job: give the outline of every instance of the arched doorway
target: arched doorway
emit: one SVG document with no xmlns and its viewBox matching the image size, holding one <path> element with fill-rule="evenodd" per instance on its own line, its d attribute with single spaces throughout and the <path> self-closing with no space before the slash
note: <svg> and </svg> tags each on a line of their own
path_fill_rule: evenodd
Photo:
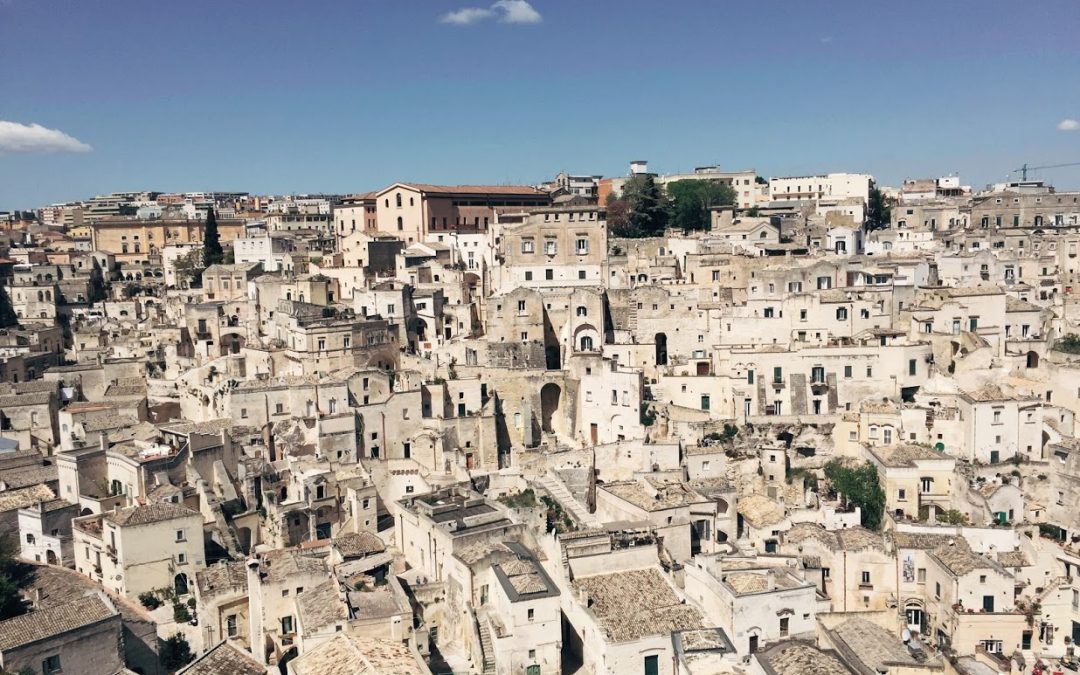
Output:
<svg viewBox="0 0 1080 675">
<path fill-rule="evenodd" d="M 667 342 L 667 337 L 665 333 L 657 333 L 655 336 L 655 362 L 657 366 L 667 365 L 668 361 Z"/>
<path fill-rule="evenodd" d="M 1039 367 L 1039 355 L 1034 351 L 1029 351 L 1026 356 L 1026 367 L 1030 369 Z"/>
<path fill-rule="evenodd" d="M 189 586 L 188 579 L 185 573 L 178 573 L 174 579 L 174 590 L 177 596 L 187 595 Z"/>
<path fill-rule="evenodd" d="M 57 565 L 58 561 L 56 553 L 53 550 L 49 549 L 46 552 L 46 560 L 47 564 L 52 565 Z"/>
<path fill-rule="evenodd" d="M 542 427 L 543 431 L 550 433 L 554 432 L 552 425 L 552 419 L 558 408 L 561 395 L 561 389 L 557 384 L 549 383 L 543 386 L 541 390 L 541 411 Z"/>
</svg>

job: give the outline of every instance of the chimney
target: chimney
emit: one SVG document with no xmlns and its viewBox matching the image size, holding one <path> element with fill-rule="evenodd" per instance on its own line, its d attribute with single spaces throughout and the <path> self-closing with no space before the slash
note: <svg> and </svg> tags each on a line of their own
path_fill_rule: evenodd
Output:
<svg viewBox="0 0 1080 675">
<path fill-rule="evenodd" d="M 246 561 L 248 588 L 249 616 L 249 641 L 253 655 L 260 663 L 267 664 L 263 619 L 263 595 L 261 585 L 261 564 L 257 558 L 251 558 Z"/>
<path fill-rule="evenodd" d="M 774 572 L 770 570 L 766 575 L 767 577 L 768 585 L 767 587 L 770 592 L 776 590 L 776 580 Z"/>
</svg>

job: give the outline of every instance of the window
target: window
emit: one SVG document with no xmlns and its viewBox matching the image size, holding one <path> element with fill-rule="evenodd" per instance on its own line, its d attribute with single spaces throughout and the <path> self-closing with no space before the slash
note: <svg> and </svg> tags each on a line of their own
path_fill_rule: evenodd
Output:
<svg viewBox="0 0 1080 675">
<path fill-rule="evenodd" d="M 852 378 L 853 374 L 853 367 L 850 365 L 846 365 L 844 368 L 844 378 L 848 379 Z"/>
<path fill-rule="evenodd" d="M 774 384 L 779 384 L 783 382 L 783 374 L 782 367 L 774 367 L 773 380 Z"/>
<path fill-rule="evenodd" d="M 246 408 L 242 408 L 241 411 L 241 415 L 240 415 L 242 419 L 247 419 L 248 417 L 248 412 Z"/>
<path fill-rule="evenodd" d="M 545 280 L 553 280 L 553 269 L 547 268 L 549 269 L 545 269 Z"/>
<path fill-rule="evenodd" d="M 545 255 L 555 255 L 557 252 L 557 243 L 554 239 L 549 239 L 544 242 L 544 249 Z"/>
<path fill-rule="evenodd" d="M 177 563 L 181 565 L 183 565 L 187 563 L 186 553 L 179 553 L 177 556 Z"/>
<path fill-rule="evenodd" d="M 1001 420 L 1002 411 L 996 409 L 993 413 L 993 422 L 996 424 L 1001 423 L 1002 419 Z"/>
<path fill-rule="evenodd" d="M 754 384 L 755 380 L 755 370 L 747 370 L 747 384 Z"/>
<path fill-rule="evenodd" d="M 231 614 L 226 617 L 226 630 L 228 637 L 236 637 L 238 633 L 237 619 L 237 615 Z"/>
<path fill-rule="evenodd" d="M 284 634 L 289 634 L 293 633 L 293 618 L 290 616 L 286 616 L 281 618 L 281 632 Z"/>
<path fill-rule="evenodd" d="M 587 308 L 584 306 L 578 306 L 576 309 L 576 316 L 580 316 L 582 317 L 587 316 Z"/>
<path fill-rule="evenodd" d="M 917 373 L 917 359 L 910 359 L 908 364 L 908 368 L 909 376 L 915 376 Z"/>
<path fill-rule="evenodd" d="M 906 490 L 904 489 L 899 489 L 898 492 L 898 500 L 901 501 L 905 501 L 906 499 Z"/>
<path fill-rule="evenodd" d="M 532 271 L 526 271 L 525 274 L 525 280 L 528 281 L 532 281 L 533 279 L 533 275 Z"/>
<path fill-rule="evenodd" d="M 883 433 L 883 443 L 887 445 L 892 443 L 892 437 L 893 431 L 891 427 L 886 427 L 882 429 Z"/>
<path fill-rule="evenodd" d="M 521 254 L 532 254 L 534 251 L 534 241 L 531 239 L 521 239 Z"/>
<path fill-rule="evenodd" d="M 182 529 L 175 531 L 175 541 L 181 542 L 185 541 L 185 531 Z"/>
<path fill-rule="evenodd" d="M 935 582 L 935 598 L 940 600 L 941 596 L 941 587 L 940 582 Z"/>
<path fill-rule="evenodd" d="M 788 617 L 784 617 L 779 619 L 780 627 L 780 637 L 787 637 L 789 634 L 789 623 L 790 619 Z"/>
<path fill-rule="evenodd" d="M 580 238 L 576 240 L 576 251 L 578 255 L 584 255 L 588 254 L 589 250 L 589 244 L 588 239 Z"/>
<path fill-rule="evenodd" d="M 326 342 L 325 338 L 319 338 L 318 341 L 318 351 L 325 351 L 326 347 Z"/>
<path fill-rule="evenodd" d="M 344 336 L 343 339 L 343 348 L 348 350 L 351 346 L 351 336 Z"/>
<path fill-rule="evenodd" d="M 840 321 L 846 321 L 848 317 L 848 310 L 843 307 L 836 309 L 836 319 Z"/>
<path fill-rule="evenodd" d="M 700 400 L 701 406 L 701 410 L 706 411 L 710 410 L 711 400 L 709 395 L 702 395 Z"/>
<path fill-rule="evenodd" d="M 533 621 L 534 619 L 534 609 L 530 608 L 527 611 L 527 617 L 529 621 Z"/>
<path fill-rule="evenodd" d="M 774 309 L 771 307 L 766 307 L 764 310 L 763 314 L 764 318 L 773 318 L 774 316 Z"/>
<path fill-rule="evenodd" d="M 861 583 L 864 585 L 868 585 L 871 583 L 870 576 L 870 571 L 862 571 L 861 576 Z"/>
<path fill-rule="evenodd" d="M 52 655 L 42 661 L 42 671 L 43 675 L 50 675 L 62 672 L 61 664 L 59 655 Z"/>
</svg>

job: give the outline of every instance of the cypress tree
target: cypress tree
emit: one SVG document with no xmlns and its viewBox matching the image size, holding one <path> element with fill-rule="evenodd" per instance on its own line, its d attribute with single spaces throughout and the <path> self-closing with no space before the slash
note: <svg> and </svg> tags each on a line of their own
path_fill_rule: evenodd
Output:
<svg viewBox="0 0 1080 675">
<path fill-rule="evenodd" d="M 6 287 L 4 283 L 0 280 L 0 328 L 18 326 L 19 323 L 17 314 L 15 312 Z"/>
<path fill-rule="evenodd" d="M 203 258 L 204 266 L 208 267 L 212 265 L 222 263 L 224 258 L 224 254 L 220 241 L 216 217 L 212 206 L 208 210 L 204 231 L 203 242 Z"/>
</svg>

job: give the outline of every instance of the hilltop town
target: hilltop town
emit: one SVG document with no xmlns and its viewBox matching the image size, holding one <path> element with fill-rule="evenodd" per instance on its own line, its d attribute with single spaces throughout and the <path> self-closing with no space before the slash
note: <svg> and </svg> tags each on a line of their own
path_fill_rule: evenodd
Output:
<svg viewBox="0 0 1080 675">
<path fill-rule="evenodd" d="M 1024 177 L 976 190 L 951 175 L 884 186 L 862 172 L 776 178 L 712 167 L 661 175 L 640 160 L 620 177 L 563 173 L 537 185 L 436 185 L 406 182 L 349 195 L 127 192 L 0 215 L 0 537 L 0 672 L 11 673 L 299 675 L 361 673 L 744 675 L 983 675 L 1075 669 L 1080 620 L 1080 457 L 1074 417 L 1080 410 L 1080 194 Z"/>
</svg>

